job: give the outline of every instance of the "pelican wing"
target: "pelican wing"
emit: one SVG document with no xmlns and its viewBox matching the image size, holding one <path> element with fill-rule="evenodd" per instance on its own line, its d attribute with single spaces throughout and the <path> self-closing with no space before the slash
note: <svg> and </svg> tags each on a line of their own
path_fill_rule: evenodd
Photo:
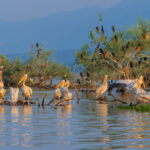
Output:
<svg viewBox="0 0 150 150">
<path fill-rule="evenodd" d="M 131 84 L 134 80 L 127 79 L 129 80 L 118 80 L 114 83 L 121 84 L 123 84 L 127 85 Z"/>
<path fill-rule="evenodd" d="M 28 87 L 30 95 L 31 98 L 32 95 L 32 89 L 29 87 Z"/>
<path fill-rule="evenodd" d="M 12 88 L 11 86 L 10 91 L 10 96 L 11 100 L 13 103 L 17 101 L 18 100 L 19 92 L 19 88 Z"/>
<path fill-rule="evenodd" d="M 101 85 L 96 91 L 97 96 L 99 96 L 101 94 L 105 93 L 108 87 L 107 88 L 107 84 L 105 85 Z"/>
<path fill-rule="evenodd" d="M 30 99 L 32 95 L 32 89 L 29 87 L 25 85 L 23 87 L 23 94 L 26 98 Z"/>
<path fill-rule="evenodd" d="M 61 97 L 61 93 L 60 88 L 57 88 L 55 91 L 55 95 L 58 99 L 59 98 Z"/>
<path fill-rule="evenodd" d="M 68 87 L 65 87 L 61 88 L 62 93 L 62 97 L 65 99 L 71 99 L 72 97 L 72 93 L 70 93 Z"/>
<path fill-rule="evenodd" d="M 3 99 L 6 93 L 6 90 L 2 88 L 1 90 L 0 88 L 0 99 Z"/>
<path fill-rule="evenodd" d="M 132 81 L 131 83 L 127 85 L 127 89 L 130 90 L 134 89 L 132 88 L 137 88 L 137 85 L 135 81 Z"/>
</svg>

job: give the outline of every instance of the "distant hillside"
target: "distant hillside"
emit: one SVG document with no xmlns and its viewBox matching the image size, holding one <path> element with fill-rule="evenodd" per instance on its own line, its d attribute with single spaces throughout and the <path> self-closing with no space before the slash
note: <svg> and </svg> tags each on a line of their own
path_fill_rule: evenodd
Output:
<svg viewBox="0 0 150 150">
<path fill-rule="evenodd" d="M 112 8 L 102 9 L 104 10 L 94 7 L 69 12 L 54 14 L 41 19 L 35 19 L 23 21 L 13 21 L 15 22 L 0 21 L 0 53 L 10 54 L 19 53 L 26 53 L 30 51 L 30 47 L 32 43 L 38 42 L 42 43 L 45 42 L 48 49 L 54 48 L 56 57 L 56 60 L 65 64 L 69 64 L 73 62 L 74 56 L 75 51 L 79 49 L 82 45 L 88 42 L 88 35 L 90 30 L 90 26 L 96 27 L 95 26 L 98 22 L 98 13 L 102 10 L 105 30 L 110 28 L 112 25 L 119 26 L 123 27 L 135 24 L 138 16 L 143 16 L 141 17 L 150 19 L 149 8 L 150 4 L 150 0 L 122 0 L 122 2 Z M 107 30 L 108 32 L 111 30 Z"/>
<path fill-rule="evenodd" d="M 95 24 L 96 24 L 98 17 L 98 12 L 101 10 L 97 8 L 88 8 L 90 9 L 85 9 L 77 11 L 61 13 L 62 14 L 57 14 L 51 15 L 45 18 L 32 20 L 22 21 L 12 22 L 0 21 L 0 48 L 1 52 L 10 53 L 17 52 L 21 52 L 21 51 L 25 52 L 30 50 L 30 45 L 38 41 L 46 43 L 46 47 L 50 49 L 52 48 L 57 49 L 75 49 L 81 47 L 84 43 L 88 41 L 88 36 L 89 26 Z"/>
</svg>

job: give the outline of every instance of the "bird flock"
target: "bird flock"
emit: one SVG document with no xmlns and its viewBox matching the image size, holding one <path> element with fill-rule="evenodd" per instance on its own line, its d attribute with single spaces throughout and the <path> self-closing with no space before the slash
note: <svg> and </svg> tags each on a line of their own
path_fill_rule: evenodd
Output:
<svg viewBox="0 0 150 150">
<path fill-rule="evenodd" d="M 105 74 L 103 83 L 97 88 L 95 96 L 98 98 L 104 99 L 105 98 L 104 96 L 105 92 L 111 89 L 121 87 L 125 88 L 125 90 L 132 91 L 132 93 L 134 93 L 137 99 L 143 100 L 144 102 L 150 100 L 150 92 L 146 92 L 143 88 L 142 90 L 142 84 L 145 89 L 145 85 L 144 81 L 143 76 L 139 76 L 141 77 L 138 79 L 133 80 L 129 79 L 125 80 L 108 80 L 108 75 L 106 75 Z M 70 105 L 72 98 L 72 94 L 69 90 L 69 86 L 70 84 L 69 80 L 62 80 L 56 87 L 54 94 L 55 105 L 61 104 L 65 103 L 63 104 L 69 103 Z M 32 96 L 32 91 L 31 87 L 27 86 L 26 83 L 25 83 L 28 77 L 27 73 L 26 75 L 25 73 L 24 76 L 19 80 L 18 85 L 19 86 L 22 84 L 22 96 L 27 102 L 30 101 L 30 100 Z M 18 102 L 19 94 L 19 87 L 11 87 L 9 89 L 10 97 L 12 104 L 16 104 L 17 100 Z M 4 85 L 2 77 L 2 71 L 0 71 L 0 103 L 2 103 L 5 95 L 6 94 L 6 90 L 4 89 Z"/>
<path fill-rule="evenodd" d="M 101 98 L 104 98 L 103 94 L 107 91 L 108 91 L 110 87 L 111 91 L 114 88 L 122 87 L 124 88 L 125 86 L 124 93 L 126 90 L 131 91 L 132 91 L 133 94 L 135 94 L 137 100 L 140 100 L 144 102 L 145 104 L 145 102 L 149 102 L 150 98 L 150 92 L 146 92 L 143 88 L 142 90 L 142 84 L 144 88 L 146 87 L 144 81 L 143 76 L 139 76 L 141 77 L 138 79 L 133 80 L 129 79 L 125 80 L 118 80 L 112 81 L 114 80 L 109 80 L 107 81 L 108 76 L 106 74 L 103 82 L 100 86 L 96 91 L 96 95 L 97 97 L 101 96 Z M 109 83 L 109 87 L 108 85 Z"/>
</svg>

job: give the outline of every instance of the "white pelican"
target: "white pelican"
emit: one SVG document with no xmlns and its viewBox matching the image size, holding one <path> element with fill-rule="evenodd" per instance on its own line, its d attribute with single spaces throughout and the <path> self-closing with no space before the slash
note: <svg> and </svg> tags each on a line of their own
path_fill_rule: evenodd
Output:
<svg viewBox="0 0 150 150">
<path fill-rule="evenodd" d="M 10 92 L 10 96 L 12 103 L 16 103 L 18 99 L 19 95 L 19 88 L 16 88 L 10 87 L 9 92 Z"/>
<path fill-rule="evenodd" d="M 68 79 L 63 86 L 62 89 L 62 96 L 64 100 L 70 100 L 72 99 L 72 93 L 70 93 L 68 88 L 69 88 L 70 83 Z M 69 101 L 69 102 L 70 102 L 71 101 Z"/>
<path fill-rule="evenodd" d="M 125 80 L 120 80 L 112 81 L 114 80 L 109 81 L 110 87 L 115 88 L 120 88 L 124 89 L 124 88 L 128 90 L 134 90 L 137 86 L 136 82 L 134 81 L 136 80 L 127 79 Z M 145 89 L 145 86 L 143 76 L 140 76 L 139 81 L 140 85 L 142 85 L 142 83 Z"/>
<path fill-rule="evenodd" d="M 140 98 L 144 100 L 145 99 L 146 100 L 150 100 L 150 92 L 147 92 L 141 88 L 141 86 L 138 80 L 136 78 L 136 82 L 137 86 L 135 90 L 136 95 L 139 99 Z"/>
<path fill-rule="evenodd" d="M 19 84 L 21 84 L 23 81 L 23 88 L 22 86 L 23 90 L 23 95 L 25 100 L 30 100 L 30 99 L 32 95 L 32 89 L 26 85 L 25 86 L 25 81 L 26 81 L 28 76 L 27 75 L 26 73 L 20 80 L 18 83 Z"/>
<path fill-rule="evenodd" d="M 55 97 L 58 99 L 60 99 L 62 95 L 61 92 L 60 88 L 62 88 L 65 83 L 65 80 L 62 80 L 56 87 L 55 93 Z"/>
<path fill-rule="evenodd" d="M 6 90 L 4 88 L 4 84 L 2 78 L 2 71 L 0 71 L 0 101 L 1 103 L 6 93 Z"/>
<path fill-rule="evenodd" d="M 97 98 L 100 94 L 102 98 L 104 98 L 103 94 L 107 91 L 108 88 L 107 81 L 108 76 L 106 74 L 103 82 L 103 83 L 96 91 L 97 96 L 96 96 Z"/>
<path fill-rule="evenodd" d="M 136 80 L 133 80 L 128 86 L 127 84 L 127 89 L 130 90 L 135 90 L 137 87 L 137 83 L 136 82 L 137 78 Z M 143 84 L 144 89 L 145 88 L 145 84 L 144 81 L 143 76 L 139 76 L 141 77 L 138 79 L 140 86 L 141 85 Z"/>
</svg>

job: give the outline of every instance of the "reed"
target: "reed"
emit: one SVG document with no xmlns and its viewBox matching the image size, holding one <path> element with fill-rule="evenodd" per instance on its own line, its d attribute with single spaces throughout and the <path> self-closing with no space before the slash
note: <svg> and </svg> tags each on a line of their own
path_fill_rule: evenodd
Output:
<svg viewBox="0 0 150 150">
<path fill-rule="evenodd" d="M 116 107 L 122 110 L 131 110 L 139 112 L 150 112 L 150 104 L 141 104 L 139 105 L 131 105 L 133 106 L 127 105 L 120 105 Z"/>
</svg>

